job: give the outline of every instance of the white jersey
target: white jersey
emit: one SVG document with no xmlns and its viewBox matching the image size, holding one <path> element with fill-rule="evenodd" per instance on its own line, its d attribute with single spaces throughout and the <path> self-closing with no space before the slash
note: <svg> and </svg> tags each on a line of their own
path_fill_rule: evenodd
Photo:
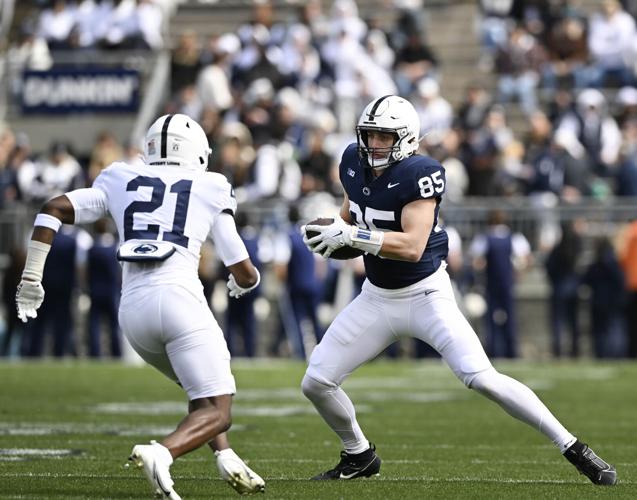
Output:
<svg viewBox="0 0 637 500">
<path fill-rule="evenodd" d="M 91 222 L 110 213 L 116 223 L 121 243 L 133 240 L 149 240 L 169 242 L 176 248 L 176 252 L 163 262 L 124 262 L 123 267 L 123 295 L 139 287 L 161 284 L 176 284 L 184 286 L 197 294 L 201 293 L 202 286 L 198 278 L 198 267 L 201 245 L 213 231 L 220 214 L 227 213 L 234 215 L 237 206 L 231 186 L 223 175 L 170 166 L 130 165 L 118 161 L 100 173 L 91 188 L 77 190 L 66 194 L 75 208 L 75 224 Z M 223 255 L 224 264 L 230 265 L 249 258 L 244 245 L 233 240 L 234 248 L 231 256 Z"/>
</svg>

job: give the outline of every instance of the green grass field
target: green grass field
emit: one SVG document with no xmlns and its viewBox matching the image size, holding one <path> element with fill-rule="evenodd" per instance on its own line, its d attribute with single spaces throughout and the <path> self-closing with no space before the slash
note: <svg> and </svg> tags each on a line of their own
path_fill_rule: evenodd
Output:
<svg viewBox="0 0 637 500">
<path fill-rule="evenodd" d="M 495 363 L 500 370 L 530 385 L 568 428 L 618 468 L 619 484 L 614 487 L 596 487 L 579 474 L 543 436 L 505 414 L 499 407 L 462 386 L 445 366 L 436 361 L 416 363 L 375 362 L 359 370 L 344 384 L 357 406 L 361 425 L 383 459 L 381 475 L 373 479 L 325 483 L 309 482 L 308 477 L 336 464 L 341 446 L 300 392 L 299 385 L 305 367 L 303 363 L 283 361 L 238 361 L 233 366 L 238 385 L 231 436 L 234 448 L 267 482 L 264 498 L 277 499 L 492 499 L 637 498 L 637 363 Z M 181 391 L 152 369 L 105 363 L 0 363 L 0 499 L 79 498 L 153 498 L 142 472 L 122 467 L 133 445 L 166 435 L 184 414 L 185 402 Z M 177 490 L 184 498 L 237 498 L 237 494 L 219 478 L 210 450 L 202 448 L 177 460 L 171 469 Z"/>
</svg>

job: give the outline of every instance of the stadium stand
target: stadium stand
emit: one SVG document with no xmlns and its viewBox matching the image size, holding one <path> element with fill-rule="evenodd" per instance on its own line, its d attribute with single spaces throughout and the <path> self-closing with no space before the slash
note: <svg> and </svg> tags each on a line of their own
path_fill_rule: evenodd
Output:
<svg viewBox="0 0 637 500">
<path fill-rule="evenodd" d="M 521 303 L 519 324 L 523 341 L 522 356 L 543 356 L 551 352 L 548 318 L 543 336 L 536 336 L 526 320 L 546 314 L 550 289 L 542 262 L 559 239 L 562 223 L 585 220 L 580 268 L 590 264 L 598 236 L 614 238 L 616 252 L 621 252 L 623 227 L 635 218 L 637 203 L 637 94 L 633 59 L 628 61 L 625 73 L 613 73 L 596 89 L 574 88 L 577 78 L 562 78 L 564 53 L 555 54 L 554 36 L 575 36 L 583 44 L 589 25 L 604 23 L 599 9 L 618 9 L 622 25 L 635 36 L 632 3 L 594 0 L 533 1 L 351 0 L 318 1 L 270 0 L 126 0 L 102 4 L 148 9 L 142 17 L 148 24 L 159 7 L 163 22 L 155 30 L 119 24 L 99 41 L 71 36 L 42 45 L 38 21 L 50 5 L 81 10 L 92 2 L 15 1 L 10 30 L 5 8 L 0 26 L 3 34 L 2 110 L 6 171 L 0 203 L 0 268 L 7 266 L 10 250 L 23 243 L 30 230 L 36 197 L 29 198 L 24 171 L 41 164 L 60 140 L 83 169 L 81 182 L 88 183 L 110 157 L 135 158 L 143 132 L 154 117 L 165 112 L 184 112 L 201 121 L 213 147 L 212 168 L 227 175 L 237 187 L 237 196 L 250 224 L 260 229 L 266 274 L 287 257 L 278 251 L 278 237 L 289 228 L 288 206 L 299 206 L 302 214 L 333 209 L 342 193 L 333 181 L 333 168 L 344 145 L 352 138 L 352 120 L 372 95 L 400 92 L 412 98 L 417 108 L 431 117 L 433 98 L 444 122 L 444 106 L 453 109 L 453 123 L 438 131 L 427 131 L 422 150 L 443 162 L 450 182 L 442 216 L 459 233 L 464 247 L 485 229 L 493 208 L 506 209 L 512 229 L 522 233 L 530 240 L 536 263 L 521 276 L 514 293 Z M 113 100 L 104 105 L 105 94 L 86 84 L 56 91 L 78 101 L 72 89 L 84 88 L 93 104 L 71 114 L 62 109 L 40 71 L 50 74 L 98 80 L 106 74 L 118 81 L 107 93 Z M 479 324 L 481 276 L 466 263 L 466 278 L 460 287 L 468 296 L 469 315 Z M 261 312 L 281 307 L 275 286 L 264 290 Z M 596 61 L 591 57 L 580 76 L 591 86 Z M 586 124 L 599 121 L 596 140 L 586 138 Z M 532 101 L 504 97 L 526 91 Z M 90 72 L 97 60 L 103 74 Z M 411 30 L 414 47 L 405 47 Z M 219 308 L 224 302 L 213 294 Z M 9 173 L 23 171 L 12 180 Z M 276 320 L 266 327 L 278 329 Z M 25 84 L 31 89 L 25 100 Z M 22 73 L 24 64 L 33 71 Z M 267 351 L 263 341 L 258 352 Z"/>
</svg>

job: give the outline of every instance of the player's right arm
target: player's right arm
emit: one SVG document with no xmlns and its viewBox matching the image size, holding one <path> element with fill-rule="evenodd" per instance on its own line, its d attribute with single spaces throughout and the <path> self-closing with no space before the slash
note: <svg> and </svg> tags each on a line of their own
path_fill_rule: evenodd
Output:
<svg viewBox="0 0 637 500">
<path fill-rule="evenodd" d="M 53 241 L 57 232 L 62 224 L 73 224 L 77 222 L 76 206 L 72 200 L 78 198 L 86 201 L 90 213 L 96 215 L 102 215 L 106 213 L 106 196 L 100 189 L 91 188 L 87 189 L 81 189 L 58 196 L 45 203 L 36 217 L 32 236 L 27 248 L 27 257 L 21 280 L 16 293 L 16 304 L 18 317 L 24 322 L 31 318 L 37 317 L 37 310 L 42 304 L 44 297 L 44 290 L 41 284 L 45 263 Z"/>
</svg>

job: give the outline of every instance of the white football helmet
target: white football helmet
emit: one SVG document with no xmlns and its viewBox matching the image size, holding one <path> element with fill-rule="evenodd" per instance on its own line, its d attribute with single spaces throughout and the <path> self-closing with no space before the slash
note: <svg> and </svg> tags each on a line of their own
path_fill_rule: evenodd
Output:
<svg viewBox="0 0 637 500">
<path fill-rule="evenodd" d="M 149 128 L 144 141 L 144 158 L 146 163 L 150 165 L 160 165 L 179 166 L 190 169 L 206 171 L 208 165 L 208 161 L 211 151 L 207 137 L 200 125 L 194 120 L 185 114 L 170 114 L 159 117 Z"/>
<path fill-rule="evenodd" d="M 418 150 L 420 125 L 419 116 L 411 103 L 402 97 L 394 95 L 387 95 L 375 99 L 368 104 L 360 116 L 356 129 L 359 155 L 364 160 L 370 168 L 383 169 L 394 163 L 404 159 L 412 155 Z M 368 148 L 367 133 L 371 130 L 395 134 L 394 146 L 387 148 Z M 383 159 L 375 158 L 373 153 L 387 153 Z"/>
</svg>

